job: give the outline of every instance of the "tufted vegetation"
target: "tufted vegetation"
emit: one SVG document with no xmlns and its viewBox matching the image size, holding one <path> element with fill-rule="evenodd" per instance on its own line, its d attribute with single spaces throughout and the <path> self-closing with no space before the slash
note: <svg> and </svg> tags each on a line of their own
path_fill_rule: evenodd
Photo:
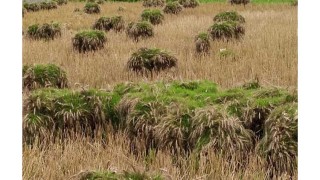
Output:
<svg viewBox="0 0 320 180">
<path fill-rule="evenodd" d="M 104 48 L 104 44 L 106 41 L 106 37 L 103 31 L 95 30 L 86 30 L 78 32 L 72 39 L 73 47 L 73 48 L 81 53 L 81 52 L 94 51 Z"/>
<path fill-rule="evenodd" d="M 122 17 L 123 16 L 115 16 L 111 17 L 101 17 L 94 23 L 93 28 L 94 29 L 102 30 L 107 31 L 111 30 L 111 29 L 115 31 L 116 32 L 122 31 L 125 27 L 125 23 Z"/>
<path fill-rule="evenodd" d="M 53 22 L 50 24 L 46 23 L 42 25 L 36 24 L 30 25 L 27 30 L 27 34 L 29 38 L 34 39 L 39 39 L 52 40 L 59 36 L 61 36 L 61 28 L 59 23 Z"/>
<path fill-rule="evenodd" d="M 210 34 L 212 39 L 215 40 L 225 40 L 227 41 L 234 38 L 237 39 L 241 38 L 245 34 L 245 30 L 243 26 L 239 23 L 232 21 L 224 21 L 222 22 L 214 23 L 208 30 L 209 34 Z"/>
<path fill-rule="evenodd" d="M 23 89 L 32 90 L 39 88 L 50 87 L 60 88 L 64 88 L 68 87 L 68 82 L 65 71 L 53 64 L 40 64 L 36 65 L 27 65 L 23 66 L 23 74 L 22 72 L 23 78 Z"/>
<path fill-rule="evenodd" d="M 181 12 L 182 10 L 182 6 L 176 1 L 172 1 L 174 2 L 169 2 L 165 5 L 164 10 L 163 8 L 164 13 L 169 14 L 177 14 Z"/>
<path fill-rule="evenodd" d="M 96 13 L 94 14 L 100 13 L 101 10 L 99 4 L 93 2 L 89 2 L 85 4 L 84 8 L 84 12 L 88 14 L 92 14 Z"/>
<path fill-rule="evenodd" d="M 136 41 L 139 41 L 139 39 L 144 38 L 146 38 L 154 36 L 154 32 L 152 24 L 151 24 L 147 21 L 142 21 L 138 22 L 132 22 L 128 24 L 126 31 L 127 36 L 131 38 Z"/>
<path fill-rule="evenodd" d="M 150 83 L 127 83 L 116 85 L 112 91 L 98 90 L 88 90 L 76 91 L 65 89 L 54 89 L 50 88 L 40 89 L 32 92 L 27 101 L 27 113 L 24 119 L 24 135 L 25 141 L 32 142 L 35 137 L 45 138 L 51 133 L 60 138 L 66 138 L 74 133 L 87 136 L 94 137 L 96 128 L 106 133 L 108 129 L 108 124 L 112 124 L 114 130 L 126 133 L 131 143 L 131 152 L 142 153 L 151 149 L 170 149 L 173 155 L 189 153 L 193 151 L 200 152 L 214 151 L 228 158 L 236 159 L 241 164 L 245 163 L 245 156 L 251 152 L 256 152 L 269 163 L 274 175 L 279 175 L 283 173 L 291 173 L 296 169 L 297 151 L 297 99 L 296 95 L 285 90 L 274 88 L 263 88 L 252 83 L 226 90 L 220 90 L 215 83 L 208 81 L 194 81 L 184 82 L 174 81 L 169 83 L 162 82 Z"/>
<path fill-rule="evenodd" d="M 143 21 L 149 21 L 151 24 L 156 25 L 162 23 L 162 22 L 164 19 L 164 17 L 160 10 L 154 9 L 155 10 L 147 9 L 146 9 L 142 12 L 141 17 Z"/>
</svg>

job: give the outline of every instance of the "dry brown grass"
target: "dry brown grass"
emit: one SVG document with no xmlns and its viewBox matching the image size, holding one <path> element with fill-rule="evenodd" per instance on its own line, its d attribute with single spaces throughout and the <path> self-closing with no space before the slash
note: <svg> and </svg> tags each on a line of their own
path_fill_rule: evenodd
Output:
<svg viewBox="0 0 320 180">
<path fill-rule="evenodd" d="M 164 178 L 168 180 L 211 179 L 223 180 L 228 179 L 264 179 L 267 173 L 266 163 L 258 157 L 248 153 L 248 164 L 243 172 L 235 169 L 233 164 L 220 157 L 212 152 L 200 155 L 197 171 L 196 160 L 194 156 L 187 160 L 180 158 L 176 161 L 180 161 L 180 169 L 172 160 L 168 152 L 160 151 L 155 155 L 149 157 L 147 161 L 143 156 L 134 156 L 128 152 L 129 144 L 126 137 L 118 133 L 115 137 L 108 136 L 108 142 L 104 145 L 97 140 L 93 142 L 87 139 L 79 139 L 65 142 L 61 144 L 55 143 L 51 143 L 43 149 L 37 147 L 33 148 L 23 145 L 23 179 L 53 179 L 57 180 L 68 179 L 75 179 L 79 178 L 78 173 L 94 170 L 99 170 L 104 171 L 108 170 L 120 172 L 124 170 L 129 171 L 134 171 L 154 173 L 161 173 Z M 293 179 L 297 179 L 297 172 L 295 172 Z M 282 179 L 289 179 L 283 175 Z"/>
<path fill-rule="evenodd" d="M 33 41 L 23 37 L 23 64 L 30 63 L 54 63 L 66 70 L 72 88 L 78 83 L 92 87 L 103 88 L 124 81 L 142 81 L 140 77 L 126 71 L 125 66 L 131 54 L 139 48 L 144 47 L 166 49 L 173 53 L 179 60 L 178 67 L 176 71 L 160 75 L 152 80 L 165 79 L 207 79 L 212 80 L 224 87 L 230 87 L 257 76 L 262 84 L 284 86 L 297 87 L 297 8 L 289 5 L 279 4 L 249 4 L 245 7 L 241 6 L 232 6 L 225 3 L 218 3 L 202 4 L 198 7 L 193 9 L 185 9 L 177 16 L 165 15 L 165 20 L 162 25 L 154 27 L 155 36 L 135 43 L 123 33 L 107 32 L 108 41 L 106 47 L 98 52 L 83 55 L 73 52 L 71 39 L 77 31 L 89 28 L 96 19 L 102 16 L 122 15 L 126 23 L 139 20 L 139 15 L 143 10 L 142 2 L 138 3 L 106 3 L 101 6 L 101 11 L 99 15 L 92 14 L 88 15 L 82 12 L 72 12 L 77 8 L 82 9 L 85 3 L 70 3 L 55 10 L 34 12 L 26 14 L 23 20 L 23 27 L 24 31 L 30 24 L 57 21 L 62 23 L 62 38 L 50 42 L 38 41 Z M 227 42 L 213 42 L 210 49 L 210 56 L 198 57 L 194 49 L 194 36 L 200 32 L 205 31 L 214 23 L 212 19 L 217 13 L 227 10 L 236 10 L 246 18 L 246 33 L 243 40 Z M 220 60 L 218 51 L 223 48 L 231 49 L 236 55 L 237 59 L 233 62 Z M 118 7 L 125 7 L 125 11 L 118 11 Z"/>
</svg>

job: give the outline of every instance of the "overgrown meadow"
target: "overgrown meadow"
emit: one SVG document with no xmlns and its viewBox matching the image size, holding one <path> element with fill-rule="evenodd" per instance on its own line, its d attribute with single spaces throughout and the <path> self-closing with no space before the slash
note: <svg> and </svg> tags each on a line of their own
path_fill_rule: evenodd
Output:
<svg viewBox="0 0 320 180">
<path fill-rule="evenodd" d="M 23 23 L 23 179 L 77 179 L 81 180 L 108 179 L 156 179 L 297 179 L 298 116 L 297 73 L 297 1 L 254 1 L 244 0 L 212 1 L 180 0 L 176 1 L 148 0 L 129 2 L 121 2 L 98 0 L 77 1 L 56 0 L 41 2 L 24 2 L 22 11 Z"/>
</svg>

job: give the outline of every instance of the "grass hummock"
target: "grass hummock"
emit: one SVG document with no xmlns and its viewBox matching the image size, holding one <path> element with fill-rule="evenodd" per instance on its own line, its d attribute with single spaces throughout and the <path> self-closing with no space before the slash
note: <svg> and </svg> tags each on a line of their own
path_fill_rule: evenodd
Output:
<svg viewBox="0 0 320 180">
<path fill-rule="evenodd" d="M 207 33 L 201 32 L 203 33 L 199 33 L 195 38 L 196 50 L 197 53 L 209 53 L 210 45 L 210 37 Z"/>
<path fill-rule="evenodd" d="M 95 30 L 85 30 L 79 32 L 72 38 L 73 46 L 74 49 L 79 51 L 81 54 L 81 52 L 94 51 L 104 48 L 104 44 L 106 41 L 106 37 L 104 32 L 103 31 Z"/>
<path fill-rule="evenodd" d="M 47 87 L 64 88 L 68 87 L 68 82 L 65 71 L 53 64 L 41 65 L 43 64 L 40 64 L 36 65 L 32 65 L 34 66 L 27 65 L 23 66 L 23 89 L 33 90 L 39 88 Z"/>
<path fill-rule="evenodd" d="M 275 174 L 290 173 L 296 169 L 297 151 L 297 96 L 285 90 L 277 88 L 268 88 L 252 83 L 224 90 L 219 88 L 216 84 L 210 81 L 170 81 L 172 82 L 134 83 L 122 83 L 114 87 L 112 91 L 90 89 L 78 91 L 63 89 L 44 88 L 31 92 L 26 103 L 26 115 L 24 119 L 24 138 L 31 142 L 36 137 L 46 138 L 48 133 L 60 138 L 68 138 L 68 134 L 76 133 L 80 135 L 94 137 L 96 128 L 100 129 L 104 133 L 111 129 L 107 126 L 112 125 L 114 130 L 121 131 L 128 135 L 132 152 L 143 153 L 151 149 L 158 150 L 170 150 L 171 155 L 207 152 L 208 150 L 213 151 L 227 158 L 236 159 L 240 164 L 245 163 L 247 153 L 256 153 L 269 163 L 269 168 L 273 170 Z M 144 54 L 144 58 L 153 57 L 158 50 L 151 50 L 151 53 Z"/>
<path fill-rule="evenodd" d="M 99 4 L 92 2 L 87 2 L 84 7 L 84 12 L 88 14 L 96 14 L 100 13 L 101 9 L 100 11 L 100 7 Z"/>
<path fill-rule="evenodd" d="M 144 38 L 146 38 L 154 36 L 154 33 L 152 24 L 147 21 L 141 21 L 139 22 L 132 22 L 128 24 L 126 31 L 127 36 L 135 40 L 135 41 L 139 41 L 139 39 Z"/>
<path fill-rule="evenodd" d="M 234 38 L 236 39 L 240 39 L 245 34 L 245 30 L 243 26 L 240 24 L 236 22 L 232 21 L 221 21 L 223 22 L 218 22 L 211 26 L 208 30 L 209 34 L 210 34 L 212 39 L 215 40 L 225 40 L 227 41 Z"/>
<path fill-rule="evenodd" d="M 214 22 L 231 21 L 240 22 L 238 23 L 243 23 L 245 22 L 245 18 L 239 14 L 235 11 L 224 11 L 226 12 L 222 12 L 218 14 L 213 18 Z"/>
<path fill-rule="evenodd" d="M 169 69 L 176 66 L 177 64 L 177 59 L 173 56 L 171 55 L 167 52 L 163 50 L 155 48 L 150 49 L 146 48 L 140 48 L 137 52 L 133 53 L 129 60 L 127 64 L 128 68 L 129 69 L 135 72 L 148 75 L 146 74 L 150 73 L 152 77 L 153 72 L 159 73 L 157 72 L 164 70 Z"/>
<path fill-rule="evenodd" d="M 156 9 L 152 10 L 153 9 L 146 9 L 142 12 L 141 17 L 143 21 L 149 21 L 150 23 L 154 25 L 161 24 L 164 19 L 164 17 L 160 10 Z"/>
<path fill-rule="evenodd" d="M 123 16 L 104 17 L 106 16 L 102 17 L 101 17 L 94 23 L 93 28 L 94 29 L 102 30 L 107 31 L 111 30 L 111 29 L 115 31 L 115 32 L 119 32 L 123 30 L 125 27 L 125 23 L 122 17 Z"/>
<path fill-rule="evenodd" d="M 53 22 L 49 24 L 47 23 L 41 25 L 37 24 L 30 25 L 28 28 L 27 33 L 28 37 L 34 39 L 39 39 L 52 40 L 59 36 L 61 36 L 61 29 L 60 24 L 56 22 Z"/>
<path fill-rule="evenodd" d="M 198 6 L 199 6 L 199 2 L 196 0 L 178 0 L 179 4 L 180 4 L 185 8 L 194 8 Z"/>
<path fill-rule="evenodd" d="M 146 7 L 163 7 L 165 4 L 165 0 L 143 0 L 143 6 Z"/>
<path fill-rule="evenodd" d="M 169 2 L 165 5 L 164 10 L 163 8 L 164 13 L 169 14 L 177 14 L 181 12 L 182 10 L 182 6 L 178 3 L 180 2 L 174 1 L 173 2 Z"/>
</svg>

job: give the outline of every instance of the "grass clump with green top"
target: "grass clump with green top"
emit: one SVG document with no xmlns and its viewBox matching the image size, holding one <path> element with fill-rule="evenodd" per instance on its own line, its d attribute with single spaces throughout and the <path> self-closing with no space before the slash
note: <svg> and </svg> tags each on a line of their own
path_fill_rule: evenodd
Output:
<svg viewBox="0 0 320 180">
<path fill-rule="evenodd" d="M 101 9 L 100 11 L 100 7 L 99 4 L 93 2 L 89 2 L 85 4 L 84 8 L 84 12 L 88 14 L 95 14 L 93 13 L 97 14 L 100 13 Z"/>
<path fill-rule="evenodd" d="M 55 1 L 58 5 L 62 6 L 60 5 L 64 5 L 68 3 L 68 0 L 52 0 Z"/>
<path fill-rule="evenodd" d="M 210 45 L 210 36 L 206 33 L 202 33 L 198 34 L 195 38 L 196 52 L 199 53 L 209 53 Z"/>
<path fill-rule="evenodd" d="M 165 1 L 163 0 L 143 0 L 143 6 L 146 7 L 163 7 L 165 3 Z"/>
<path fill-rule="evenodd" d="M 250 0 L 227 0 L 227 2 L 231 3 L 232 6 L 234 4 L 239 5 L 243 4 L 244 6 L 249 3 L 250 3 Z"/>
<path fill-rule="evenodd" d="M 23 7 L 29 12 L 35 12 L 40 10 L 41 8 L 40 4 L 38 3 L 23 3 Z"/>
<path fill-rule="evenodd" d="M 148 21 L 152 24 L 154 25 L 161 24 L 164 19 L 164 17 L 160 10 L 156 9 L 152 10 L 150 9 L 146 9 L 142 12 L 141 17 L 143 21 Z"/>
<path fill-rule="evenodd" d="M 95 51 L 104 48 L 104 44 L 106 41 L 106 37 L 104 32 L 103 31 L 95 30 L 83 30 L 85 31 L 78 32 L 72 39 L 73 44 L 73 48 L 81 53 L 84 52 L 91 51 Z"/>
<path fill-rule="evenodd" d="M 40 8 L 45 10 L 56 9 L 58 8 L 58 6 L 56 2 L 54 1 L 44 1 L 46 2 L 41 2 L 40 4 Z"/>
<path fill-rule="evenodd" d="M 196 0 L 178 0 L 179 4 L 180 4 L 185 8 L 194 8 L 198 6 L 199 6 L 199 2 Z"/>
<path fill-rule="evenodd" d="M 180 2 L 174 1 L 173 2 L 169 2 L 165 5 L 164 10 L 163 8 L 164 13 L 169 14 L 177 14 L 181 12 L 182 10 L 182 6 L 178 3 Z"/>
<path fill-rule="evenodd" d="M 213 18 L 214 22 L 232 21 L 238 22 L 240 23 L 244 23 L 245 22 L 245 18 L 239 14 L 235 11 L 225 11 L 227 12 L 222 12 L 218 14 Z"/>
<path fill-rule="evenodd" d="M 208 30 L 208 31 L 210 34 L 212 39 L 215 40 L 225 40 L 227 41 L 234 38 L 238 39 L 242 37 L 245 33 L 245 31 L 244 27 L 240 24 L 236 22 L 232 21 L 221 21 L 223 22 L 218 22 L 211 26 Z"/>
<path fill-rule="evenodd" d="M 154 33 L 152 24 L 147 21 L 143 21 L 139 22 L 135 22 L 137 23 L 132 22 L 128 24 L 126 31 L 127 36 L 135 40 L 135 41 L 139 41 L 140 38 L 146 38 L 154 36 Z"/>
<path fill-rule="evenodd" d="M 68 86 L 68 82 L 65 71 L 53 64 L 41 65 L 43 64 L 40 64 L 31 66 L 27 65 L 23 66 L 23 89 L 33 90 L 39 88 L 49 87 L 62 88 L 67 88 Z"/>
<path fill-rule="evenodd" d="M 119 173 L 111 171 L 90 171 L 82 174 L 80 178 L 80 180 L 99 180 L 103 179 L 110 180 L 116 180 L 120 179 L 127 180 L 161 180 L 164 179 L 160 176 L 162 175 L 150 175 L 145 172 L 140 172 L 136 171 L 132 172 L 127 171 L 123 171 L 123 173 Z"/>
<path fill-rule="evenodd" d="M 151 150 L 170 150 L 173 156 L 193 153 L 197 154 L 212 151 L 229 159 L 235 159 L 240 164 L 246 164 L 245 154 L 256 153 L 269 164 L 268 168 L 274 170 L 273 174 L 291 173 L 296 170 L 297 148 L 297 96 L 285 90 L 278 88 L 269 88 L 261 87 L 258 82 L 250 82 L 243 86 L 235 87 L 231 89 L 221 89 L 214 83 L 210 81 L 170 81 L 172 82 L 134 83 L 122 83 L 114 87 L 112 91 L 96 90 L 73 91 L 66 89 L 40 89 L 31 93 L 27 101 L 27 114 L 24 121 L 24 137 L 45 136 L 50 132 L 56 132 L 56 135 L 69 135 L 64 132 L 77 132 L 91 135 L 95 128 L 102 128 L 104 133 L 110 129 L 105 126 L 111 123 L 114 128 L 125 133 L 130 141 L 130 151 L 139 154 L 147 153 Z M 156 49 L 152 49 L 143 54 L 137 53 L 136 58 L 143 63 L 153 59 L 157 59 L 161 51 Z M 152 63 L 147 64 L 147 68 L 152 67 Z M 135 65 L 133 60 L 131 65 Z"/>
<path fill-rule="evenodd" d="M 29 38 L 36 39 L 43 39 L 48 40 L 53 39 L 59 36 L 61 36 L 61 28 L 59 23 L 54 22 L 50 24 L 46 23 L 42 25 L 36 24 L 31 25 L 28 27 L 27 34 Z"/>
<path fill-rule="evenodd" d="M 94 23 L 93 28 L 94 29 L 102 30 L 107 31 L 111 30 L 112 28 L 115 32 L 119 32 L 122 31 L 125 27 L 125 23 L 122 17 L 123 16 L 115 16 L 111 17 L 101 17 Z"/>
<path fill-rule="evenodd" d="M 157 72 L 175 67 L 177 64 L 177 58 L 171 55 L 167 52 L 163 50 L 155 48 L 151 49 L 145 48 L 140 48 L 137 52 L 133 53 L 129 60 L 127 64 L 128 69 L 137 73 L 146 74 L 150 73 L 152 77 L 152 72 Z"/>
</svg>

